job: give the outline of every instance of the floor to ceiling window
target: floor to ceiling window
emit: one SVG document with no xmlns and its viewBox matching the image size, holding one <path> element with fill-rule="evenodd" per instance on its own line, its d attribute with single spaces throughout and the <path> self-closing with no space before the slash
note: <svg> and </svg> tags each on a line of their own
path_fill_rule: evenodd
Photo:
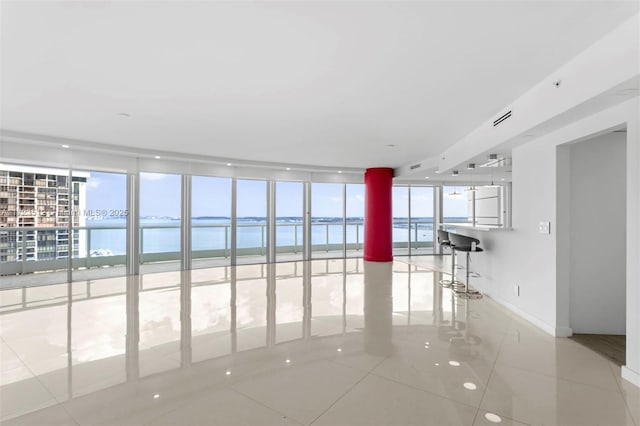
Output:
<svg viewBox="0 0 640 426">
<path fill-rule="evenodd" d="M 273 207 L 269 205 L 269 180 L 237 179 L 235 195 L 232 177 L 191 176 L 191 198 L 182 199 L 182 175 L 141 172 L 139 176 L 139 247 L 141 273 L 173 273 L 166 281 L 177 282 L 181 263 L 182 201 L 191 205 L 191 251 L 191 269 L 231 265 L 235 243 L 236 264 L 266 263 L 269 252 L 269 211 L 273 211 L 275 250 L 275 261 L 284 262 L 303 259 L 305 226 L 310 228 L 310 258 L 360 257 L 363 253 L 364 233 L 365 187 L 361 184 L 310 182 L 311 212 L 309 222 L 305 225 L 304 204 L 305 182 L 274 181 Z M 128 187 L 127 174 L 94 170 L 65 170 L 3 164 L 0 176 L 0 267 L 3 287 L 39 285 L 66 282 L 70 276 L 73 281 L 125 276 L 129 256 L 126 252 L 127 226 L 137 227 L 128 215 Z M 433 220 L 434 188 L 425 186 L 393 186 L 393 237 L 394 255 L 431 254 L 433 249 Z M 489 188 L 470 200 L 463 188 L 443 187 L 444 223 L 469 222 L 475 211 L 478 223 L 493 225 L 503 220 L 503 188 Z M 233 217 L 237 229 L 233 235 Z"/>
<path fill-rule="evenodd" d="M 311 208 L 311 230 L 312 258 L 320 258 L 343 257 L 344 225 L 344 185 L 333 183 L 312 183 L 311 191 L 312 195 Z"/>
<path fill-rule="evenodd" d="M 394 186 L 392 189 L 392 205 L 393 227 L 392 239 L 393 243 L 393 253 L 396 255 L 405 255 L 409 254 L 410 229 L 409 210 L 409 186 Z"/>
<path fill-rule="evenodd" d="M 191 206 L 192 219 L 191 223 L 192 265 L 193 269 L 230 264 L 231 230 L 231 179 L 227 178 L 200 176 L 192 176 L 191 193 Z"/>
<path fill-rule="evenodd" d="M 428 254 L 433 254 L 433 242 L 434 238 L 433 221 L 434 195 L 433 187 L 417 186 L 410 186 L 411 202 L 410 208 L 411 226 L 411 255 Z"/>
<path fill-rule="evenodd" d="M 303 224 L 303 183 L 299 182 L 288 182 L 278 181 L 276 184 L 276 260 L 281 261 L 302 260 L 303 252 L 303 237 L 304 233 Z"/>
<path fill-rule="evenodd" d="M 346 224 L 346 257 L 360 257 L 363 255 L 364 235 L 364 219 L 365 197 L 365 188 L 364 184 L 346 184 L 346 216 L 345 220 Z"/>
<path fill-rule="evenodd" d="M 140 262 L 142 263 L 141 272 L 175 271 L 180 269 L 181 203 L 181 176 L 173 174 L 147 173 L 140 173 Z"/>
<path fill-rule="evenodd" d="M 124 275 L 124 268 L 127 262 L 126 243 L 126 230 L 128 215 L 126 202 L 127 192 L 126 175 L 122 174 L 90 171 L 74 171 L 72 198 L 74 206 L 74 233 L 77 237 L 78 244 L 74 251 L 74 268 L 73 277 L 74 281 L 120 276 Z"/>
<path fill-rule="evenodd" d="M 236 238 L 237 246 L 237 264 L 266 263 L 267 243 L 267 182 L 264 180 L 247 180 L 239 179 L 237 182 L 237 210 L 236 208 L 237 222 Z"/>
</svg>

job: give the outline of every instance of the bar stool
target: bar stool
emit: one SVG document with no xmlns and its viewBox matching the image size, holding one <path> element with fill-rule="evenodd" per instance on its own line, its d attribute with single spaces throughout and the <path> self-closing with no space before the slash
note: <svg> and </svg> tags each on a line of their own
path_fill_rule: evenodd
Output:
<svg viewBox="0 0 640 426">
<path fill-rule="evenodd" d="M 476 290 L 472 290 L 469 285 L 470 275 L 469 269 L 470 263 L 470 252 L 483 252 L 483 249 L 477 246 L 480 242 L 478 239 L 453 233 L 449 233 L 449 242 L 454 246 L 456 251 L 466 252 L 466 281 L 463 287 L 454 289 L 457 296 L 469 299 L 472 298 L 483 298 L 482 293 Z"/>
<path fill-rule="evenodd" d="M 440 283 L 442 287 L 449 288 L 463 285 L 460 282 L 455 280 L 455 271 L 456 267 L 455 262 L 455 247 L 451 244 L 450 237 L 450 233 L 446 231 L 442 230 L 437 230 L 437 240 L 438 244 L 442 247 L 449 247 L 451 250 L 451 279 L 441 279 Z"/>
</svg>

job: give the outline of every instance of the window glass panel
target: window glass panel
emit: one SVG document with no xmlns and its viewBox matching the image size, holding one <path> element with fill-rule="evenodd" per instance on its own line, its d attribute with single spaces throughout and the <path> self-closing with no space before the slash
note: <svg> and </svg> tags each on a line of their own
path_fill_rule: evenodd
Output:
<svg viewBox="0 0 640 426">
<path fill-rule="evenodd" d="M 364 220 L 365 198 L 365 188 L 364 184 L 346 184 L 346 225 L 347 247 L 347 256 L 355 256 L 359 257 L 363 255 L 364 233 Z"/>
<path fill-rule="evenodd" d="M 392 189 L 392 203 L 393 225 L 393 235 L 392 233 L 394 254 L 404 255 L 408 254 L 409 240 L 409 189 L 405 186 L 394 186 Z"/>
<path fill-rule="evenodd" d="M 141 272 L 146 273 L 171 270 L 175 271 L 180 269 L 180 237 L 181 215 L 181 176 L 172 174 L 146 173 L 140 173 L 140 222 L 141 240 L 140 261 L 142 265 Z"/>
<path fill-rule="evenodd" d="M 303 252 L 303 194 L 304 188 L 302 183 L 298 182 L 276 182 L 276 260 L 283 261 L 301 260 Z"/>
<path fill-rule="evenodd" d="M 343 257 L 343 184 L 325 183 L 312 183 L 312 216 L 311 220 L 312 224 L 312 249 L 314 258 Z"/>
<path fill-rule="evenodd" d="M 433 196 L 434 192 L 432 187 L 410 186 L 411 196 L 411 240 L 412 254 L 433 254 Z"/>
<path fill-rule="evenodd" d="M 267 182 L 263 180 L 237 180 L 237 264 L 260 263 L 266 262 L 266 251 L 267 237 L 266 233 L 267 199 Z"/>
<path fill-rule="evenodd" d="M 125 174 L 106 173 L 93 171 L 73 171 L 73 193 L 72 197 L 74 210 L 78 212 L 74 220 L 74 237 L 76 245 L 74 249 L 74 267 L 73 280 L 77 281 L 126 275 L 125 267 L 127 262 L 126 243 L 126 230 L 128 217 L 127 204 L 127 178 Z"/>
<path fill-rule="evenodd" d="M 231 227 L 231 179 L 227 178 L 199 176 L 193 176 L 191 189 L 192 199 L 192 263 L 193 269 L 215 266 L 228 265 L 230 261 Z"/>
</svg>

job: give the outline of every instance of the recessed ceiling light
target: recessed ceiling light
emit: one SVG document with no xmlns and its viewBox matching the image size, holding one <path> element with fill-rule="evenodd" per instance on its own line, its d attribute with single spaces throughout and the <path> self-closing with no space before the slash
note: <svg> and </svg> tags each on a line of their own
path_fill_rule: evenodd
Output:
<svg viewBox="0 0 640 426">
<path fill-rule="evenodd" d="M 290 359 L 286 359 L 285 361 L 288 365 L 291 361 Z"/>
<path fill-rule="evenodd" d="M 159 394 L 155 394 L 154 397 L 154 399 L 157 399 L 161 396 Z"/>
<path fill-rule="evenodd" d="M 438 170 L 436 170 L 435 173 L 438 174 L 441 172 Z"/>
<path fill-rule="evenodd" d="M 160 159 L 161 157 L 157 155 L 153 157 L 156 159 Z"/>
<path fill-rule="evenodd" d="M 496 414 L 488 412 L 486 412 L 484 417 L 489 421 L 495 423 L 501 423 L 502 420 L 501 417 Z"/>
<path fill-rule="evenodd" d="M 449 365 L 454 366 L 460 366 L 460 363 L 456 361 L 452 361 L 454 360 L 450 361 L 449 360 Z"/>
<path fill-rule="evenodd" d="M 289 167 L 287 167 L 286 170 L 289 171 L 292 169 Z"/>
<path fill-rule="evenodd" d="M 343 172 L 340 170 L 337 172 L 340 174 Z"/>
<path fill-rule="evenodd" d="M 338 352 L 342 352 L 342 348 L 338 348 L 337 351 Z"/>
<path fill-rule="evenodd" d="M 64 145 L 61 145 L 61 147 L 66 149 L 69 148 L 70 148 L 70 146 L 66 144 L 62 144 Z"/>
<path fill-rule="evenodd" d="M 228 376 L 231 375 L 231 371 L 227 371 L 224 373 Z"/>
<path fill-rule="evenodd" d="M 474 383 L 470 382 L 465 382 L 463 385 L 465 389 L 472 390 L 476 390 L 477 388 L 477 387 Z"/>
<path fill-rule="evenodd" d="M 429 179 L 429 176 L 425 176 L 425 179 Z"/>
<path fill-rule="evenodd" d="M 501 181 L 505 181 L 504 177 L 503 179 L 502 177 Z"/>
<path fill-rule="evenodd" d="M 226 163 L 226 166 L 232 166 L 232 163 Z"/>
</svg>

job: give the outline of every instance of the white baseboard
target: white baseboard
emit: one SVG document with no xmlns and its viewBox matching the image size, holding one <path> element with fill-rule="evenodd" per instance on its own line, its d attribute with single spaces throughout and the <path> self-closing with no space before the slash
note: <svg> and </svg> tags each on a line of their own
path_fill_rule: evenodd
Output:
<svg viewBox="0 0 640 426">
<path fill-rule="evenodd" d="M 629 382 L 638 387 L 640 387 L 640 374 L 632 370 L 625 366 L 622 366 L 621 370 L 621 374 L 622 378 Z"/>
<path fill-rule="evenodd" d="M 558 337 L 569 337 L 573 335 L 573 330 L 569 327 L 556 327 L 555 330 L 555 336 Z"/>
<path fill-rule="evenodd" d="M 531 323 L 544 331 L 549 334 L 556 337 L 567 337 L 572 336 L 572 329 L 568 327 L 555 327 L 524 311 L 510 303 L 506 301 L 489 295 L 492 299 L 501 305 L 520 316 Z"/>
</svg>

